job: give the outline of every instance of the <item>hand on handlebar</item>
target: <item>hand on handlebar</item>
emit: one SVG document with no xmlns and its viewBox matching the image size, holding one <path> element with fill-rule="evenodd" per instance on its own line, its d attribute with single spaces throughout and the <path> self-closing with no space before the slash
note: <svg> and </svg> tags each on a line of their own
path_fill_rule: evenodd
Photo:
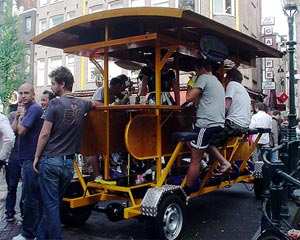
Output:
<svg viewBox="0 0 300 240">
<path fill-rule="evenodd" d="M 198 105 L 194 102 L 185 102 L 180 106 L 187 107 L 195 107 Z"/>
</svg>

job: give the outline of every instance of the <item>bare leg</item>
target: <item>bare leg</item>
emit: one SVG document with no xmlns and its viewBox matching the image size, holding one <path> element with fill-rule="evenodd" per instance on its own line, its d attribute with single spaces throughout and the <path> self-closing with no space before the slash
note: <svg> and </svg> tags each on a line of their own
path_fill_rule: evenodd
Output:
<svg viewBox="0 0 300 240">
<path fill-rule="evenodd" d="M 212 155 L 212 157 L 218 160 L 221 166 L 220 167 L 221 172 L 226 172 L 231 166 L 231 165 L 223 156 L 219 151 L 217 147 L 212 145 L 209 145 L 208 150 L 210 155 Z"/>
<path fill-rule="evenodd" d="M 187 176 L 186 186 L 190 187 L 191 188 L 193 187 L 194 183 L 199 176 L 200 172 L 200 162 L 203 157 L 205 150 L 200 150 L 192 147 L 191 150 L 191 161 L 188 169 Z"/>
<path fill-rule="evenodd" d="M 100 168 L 98 155 L 93 155 L 95 156 L 90 156 L 90 160 L 93 171 L 93 178 L 95 178 L 100 175 Z"/>
</svg>

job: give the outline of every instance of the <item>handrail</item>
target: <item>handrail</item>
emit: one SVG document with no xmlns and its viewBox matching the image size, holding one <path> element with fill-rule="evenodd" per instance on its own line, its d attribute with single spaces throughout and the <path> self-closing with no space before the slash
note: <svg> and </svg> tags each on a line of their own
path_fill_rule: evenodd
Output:
<svg viewBox="0 0 300 240">
<path fill-rule="evenodd" d="M 300 187 L 300 181 L 299 181 L 283 171 L 279 169 L 275 169 L 275 172 L 280 176 L 290 183 L 292 183 L 299 187 Z M 283 143 L 278 146 L 271 149 L 272 153 L 273 152 L 277 151 L 281 149 L 287 144 L 289 145 L 294 143 L 298 141 L 299 140 L 294 140 L 286 143 Z M 267 157 L 268 151 L 264 152 L 262 156 L 263 160 L 263 162 L 269 165 L 273 164 L 267 159 Z"/>
<path fill-rule="evenodd" d="M 267 164 L 271 165 L 271 163 L 267 158 L 268 151 L 265 151 L 262 156 L 263 162 Z M 272 153 L 273 152 L 277 151 L 281 149 L 285 146 L 285 143 L 283 143 L 278 146 L 271 149 Z"/>
<path fill-rule="evenodd" d="M 299 187 L 300 187 L 300 181 L 299 181 L 296 179 L 292 177 L 286 173 L 281 170 L 277 169 L 276 168 L 275 172 L 286 180 L 290 183 L 292 183 Z"/>
</svg>

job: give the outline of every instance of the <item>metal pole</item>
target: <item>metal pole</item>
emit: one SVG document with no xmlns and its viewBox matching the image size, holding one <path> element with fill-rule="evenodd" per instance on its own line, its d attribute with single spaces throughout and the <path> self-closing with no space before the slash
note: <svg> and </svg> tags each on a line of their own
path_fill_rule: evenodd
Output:
<svg viewBox="0 0 300 240">
<path fill-rule="evenodd" d="M 289 40 L 287 43 L 289 47 L 288 46 L 289 58 L 289 78 L 290 82 L 289 87 L 289 115 L 288 138 L 289 142 L 296 142 L 292 144 L 290 144 L 289 153 L 289 160 L 288 173 L 290 173 L 296 170 L 297 164 L 297 158 L 296 154 L 297 154 L 296 136 L 296 132 L 295 128 L 296 124 L 296 120 L 295 97 L 295 89 L 294 84 L 295 80 L 294 75 L 294 55 L 296 42 L 293 40 L 294 36 L 294 15 L 296 11 L 290 11 L 288 16 L 289 36 Z"/>
</svg>

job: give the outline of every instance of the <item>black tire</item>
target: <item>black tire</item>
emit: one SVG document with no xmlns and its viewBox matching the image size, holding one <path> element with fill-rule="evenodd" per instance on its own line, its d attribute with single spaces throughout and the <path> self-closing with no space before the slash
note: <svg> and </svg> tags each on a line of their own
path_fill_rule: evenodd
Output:
<svg viewBox="0 0 300 240">
<path fill-rule="evenodd" d="M 263 178 L 254 178 L 254 183 L 253 181 L 254 187 L 254 191 L 256 198 L 256 199 L 260 200 L 262 198 L 263 188 Z"/>
<path fill-rule="evenodd" d="M 60 209 L 60 215 L 61 223 L 71 227 L 78 227 L 85 223 L 91 215 L 94 205 L 84 206 L 85 207 L 71 208 L 69 207 L 69 203 L 65 202 L 64 201 Z"/>
<path fill-rule="evenodd" d="M 70 206 L 69 202 L 62 202 L 62 204 L 60 208 L 60 215 L 61 223 L 66 225 L 67 226 L 76 227 L 80 226 L 86 222 L 90 216 L 94 207 L 94 205 L 90 205 L 76 208 L 70 208 Z M 79 182 L 75 181 L 76 182 L 71 182 L 71 183 L 67 190 L 65 194 L 65 197 L 71 198 L 75 198 L 83 195 L 83 190 Z"/>
<path fill-rule="evenodd" d="M 259 235 L 256 239 L 257 240 L 289 240 L 290 238 L 284 234 L 280 232 L 277 230 L 268 229 L 270 230 L 266 230 Z"/>
<path fill-rule="evenodd" d="M 162 239 L 173 240 L 178 239 L 181 235 L 183 231 L 185 222 L 186 214 L 186 208 L 182 200 L 178 196 L 173 194 L 174 195 L 169 195 L 163 198 L 159 205 L 158 209 L 158 213 L 157 217 L 148 219 L 147 223 L 149 224 L 151 220 L 151 225 L 146 226 L 151 228 L 151 237 L 156 237 L 156 239 Z"/>
</svg>

